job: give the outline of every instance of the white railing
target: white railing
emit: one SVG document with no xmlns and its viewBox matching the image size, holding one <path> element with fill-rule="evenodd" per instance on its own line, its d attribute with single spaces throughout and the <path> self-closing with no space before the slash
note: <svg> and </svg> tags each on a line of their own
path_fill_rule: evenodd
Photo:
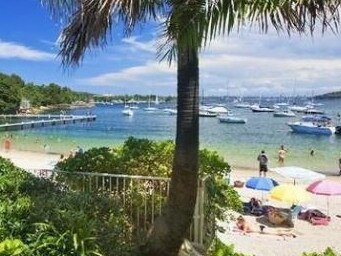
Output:
<svg viewBox="0 0 341 256">
<path fill-rule="evenodd" d="M 69 188 L 71 190 L 87 192 L 100 192 L 114 197 L 120 201 L 124 209 L 130 216 L 136 230 L 136 234 L 139 239 L 143 239 L 146 233 L 155 220 L 162 212 L 165 201 L 169 193 L 170 178 L 147 176 L 137 176 L 102 173 L 70 172 L 47 170 L 27 170 L 38 177 L 47 178 Z M 205 216 L 205 202 L 207 198 L 205 186 L 205 179 L 198 180 L 198 189 L 195 210 L 192 223 L 188 235 L 189 240 L 205 247 L 207 241 L 212 238 L 207 236 L 207 224 L 208 216 Z"/>
</svg>

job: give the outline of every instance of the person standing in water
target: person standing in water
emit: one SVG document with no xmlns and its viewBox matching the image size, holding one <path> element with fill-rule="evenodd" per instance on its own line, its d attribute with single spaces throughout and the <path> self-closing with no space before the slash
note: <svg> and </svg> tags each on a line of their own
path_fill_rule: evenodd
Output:
<svg viewBox="0 0 341 256">
<path fill-rule="evenodd" d="M 284 145 L 281 145 L 280 150 L 278 152 L 278 160 L 279 164 L 284 164 L 284 160 L 286 156 L 287 151 L 288 150 L 284 149 Z"/>
<path fill-rule="evenodd" d="M 262 149 L 261 154 L 258 155 L 257 159 L 259 162 L 259 176 L 261 177 L 263 172 L 263 176 L 266 177 L 266 173 L 268 170 L 268 159 L 267 154 L 266 156 L 264 149 L 263 151 Z"/>
</svg>

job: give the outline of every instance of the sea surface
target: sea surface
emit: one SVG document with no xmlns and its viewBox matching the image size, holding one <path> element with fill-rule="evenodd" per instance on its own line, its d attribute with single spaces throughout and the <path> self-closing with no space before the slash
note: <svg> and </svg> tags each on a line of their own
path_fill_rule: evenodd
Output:
<svg viewBox="0 0 341 256">
<path fill-rule="evenodd" d="M 338 174 L 338 160 L 341 155 L 341 136 L 323 136 L 292 133 L 286 123 L 293 120 L 288 118 L 274 118 L 272 113 L 254 113 L 247 109 L 238 109 L 228 105 L 236 116 L 247 118 L 248 122 L 244 124 L 227 124 L 221 123 L 215 118 L 200 118 L 200 148 L 207 148 L 218 151 L 233 167 L 239 167 L 257 169 L 258 163 L 256 157 L 263 148 L 270 157 L 270 166 L 278 166 L 277 155 L 280 145 L 284 145 L 288 151 L 285 161 L 285 166 L 293 165 L 331 174 Z M 145 105 L 141 104 L 139 110 L 135 110 L 133 117 L 122 116 L 123 105 L 103 106 L 97 106 L 91 109 L 79 109 L 71 110 L 69 114 L 85 114 L 89 111 L 97 116 L 97 120 L 93 122 L 85 122 L 73 124 L 50 126 L 20 131 L 0 132 L 0 137 L 13 136 L 13 147 L 18 150 L 41 151 L 48 153 L 67 153 L 79 146 L 86 150 L 92 147 L 106 146 L 111 147 L 122 143 L 130 136 L 160 140 L 168 139 L 175 140 L 176 116 L 165 113 L 161 110 L 151 114 L 142 110 Z M 341 100 L 326 100 L 318 102 L 324 103 L 321 108 L 330 116 L 336 118 L 337 113 L 341 113 Z M 156 107 L 161 109 L 175 106 L 171 105 L 161 104 Z M 16 121 L 5 119 L 0 123 Z M 309 155 L 313 148 L 315 156 Z"/>
</svg>

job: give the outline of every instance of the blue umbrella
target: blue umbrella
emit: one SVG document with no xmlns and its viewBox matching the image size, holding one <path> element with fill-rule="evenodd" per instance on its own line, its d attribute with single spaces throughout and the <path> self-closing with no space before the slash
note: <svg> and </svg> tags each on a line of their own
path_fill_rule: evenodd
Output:
<svg viewBox="0 0 341 256">
<path fill-rule="evenodd" d="M 274 187 L 279 185 L 278 182 L 270 178 L 264 177 L 251 177 L 248 181 L 247 179 L 246 186 L 248 188 L 254 189 L 256 190 L 269 191 Z"/>
</svg>

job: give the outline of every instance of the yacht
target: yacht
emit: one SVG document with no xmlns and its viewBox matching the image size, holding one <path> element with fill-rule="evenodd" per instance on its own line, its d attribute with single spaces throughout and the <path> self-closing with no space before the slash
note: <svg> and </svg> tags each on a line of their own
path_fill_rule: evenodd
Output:
<svg viewBox="0 0 341 256">
<path fill-rule="evenodd" d="M 255 106 L 251 106 L 251 110 L 254 112 L 274 112 L 275 110 L 274 108 L 264 107 L 257 105 L 253 105 Z"/>
<path fill-rule="evenodd" d="M 307 108 L 309 107 L 303 106 L 297 106 L 295 105 L 288 108 L 288 109 L 292 111 L 299 112 L 303 112 L 309 109 Z"/>
<path fill-rule="evenodd" d="M 212 107 L 207 110 L 208 112 L 218 114 L 226 114 L 228 113 L 228 109 L 226 107 L 216 106 L 217 107 Z"/>
<path fill-rule="evenodd" d="M 274 117 L 295 117 L 296 115 L 295 113 L 289 110 L 285 110 L 281 111 L 278 111 L 273 114 Z"/>
<path fill-rule="evenodd" d="M 236 108 L 250 108 L 251 106 L 249 103 L 245 102 L 241 102 L 237 103 L 233 106 Z"/>
<path fill-rule="evenodd" d="M 200 109 L 199 113 L 199 117 L 217 117 L 218 113 L 215 113 L 207 111 L 201 111 Z"/>
<path fill-rule="evenodd" d="M 134 113 L 132 109 L 128 108 L 127 108 L 123 110 L 122 113 L 123 115 L 128 116 L 133 116 Z"/>
<path fill-rule="evenodd" d="M 149 107 L 144 108 L 144 111 L 149 112 L 154 112 L 158 110 L 157 108 L 153 107 L 151 107 L 151 104 L 150 97 L 149 95 L 148 106 Z"/>
<path fill-rule="evenodd" d="M 325 123 L 302 122 L 290 122 L 292 123 L 288 123 L 288 125 L 292 130 L 293 132 L 300 133 L 310 134 L 325 135 L 330 135 L 334 134 L 336 130 L 335 126 L 329 125 Z"/>
<path fill-rule="evenodd" d="M 332 118 L 326 115 L 305 115 L 301 117 L 302 121 L 309 122 L 329 122 L 333 119 Z"/>
<path fill-rule="evenodd" d="M 218 119 L 221 123 L 230 123 L 241 124 L 245 124 L 247 121 L 247 119 L 243 118 L 241 118 L 233 116 L 225 115 L 221 115 L 223 116 L 219 116 Z"/>
</svg>

